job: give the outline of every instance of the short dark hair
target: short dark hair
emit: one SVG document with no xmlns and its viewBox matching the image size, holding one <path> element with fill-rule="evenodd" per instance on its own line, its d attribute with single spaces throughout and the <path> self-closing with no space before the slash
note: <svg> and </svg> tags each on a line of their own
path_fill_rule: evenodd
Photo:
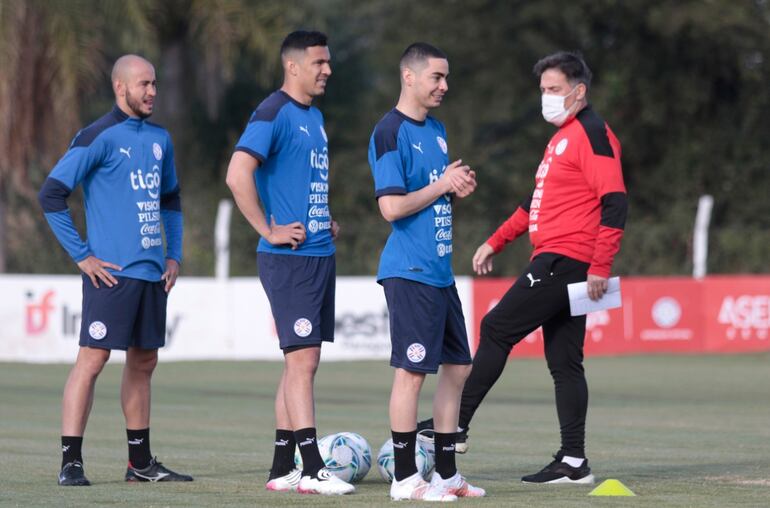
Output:
<svg viewBox="0 0 770 508">
<path fill-rule="evenodd" d="M 319 31 L 312 31 L 298 30 L 287 35 L 282 44 L 280 50 L 281 56 L 284 56 L 288 51 L 295 50 L 304 50 L 310 47 L 317 46 L 327 46 L 327 35 Z"/>
<path fill-rule="evenodd" d="M 546 71 L 550 69 L 557 69 L 563 73 L 571 84 L 582 83 L 589 89 L 592 78 L 592 73 L 579 52 L 558 51 L 543 58 L 537 62 L 533 68 L 533 73 L 539 78 Z"/>
<path fill-rule="evenodd" d="M 425 61 L 430 58 L 449 59 L 443 51 L 432 45 L 422 42 L 416 42 L 407 47 L 402 56 L 399 64 L 401 68 L 412 65 L 417 62 Z"/>
</svg>

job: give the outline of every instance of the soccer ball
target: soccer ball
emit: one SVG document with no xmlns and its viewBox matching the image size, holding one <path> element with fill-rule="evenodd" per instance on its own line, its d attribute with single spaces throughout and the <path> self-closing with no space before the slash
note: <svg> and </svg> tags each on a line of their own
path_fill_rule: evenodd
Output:
<svg viewBox="0 0 770 508">
<path fill-rule="evenodd" d="M 353 476 L 352 482 L 356 482 L 362 480 L 370 470 L 372 463 L 372 452 L 371 447 L 364 437 L 359 434 L 352 432 L 343 432 L 338 434 L 338 435 L 343 437 L 357 452 L 359 465 L 357 472 Z"/>
<path fill-rule="evenodd" d="M 380 450 L 377 459 L 377 463 L 380 474 L 386 482 L 390 483 L 394 480 L 395 460 L 392 439 L 388 439 L 383 445 Z M 434 467 L 434 458 L 418 439 L 415 444 L 415 460 L 418 471 L 424 479 L 429 480 L 429 476 L 432 472 Z"/>
<path fill-rule="evenodd" d="M 342 480 L 353 484 L 363 479 L 370 469 L 371 465 L 371 448 L 365 439 L 356 433 L 348 432 L 342 432 L 323 437 L 318 442 L 319 451 L 327 469 L 333 474 Z M 300 470 L 303 464 L 298 447 L 295 452 L 295 463 Z"/>
</svg>

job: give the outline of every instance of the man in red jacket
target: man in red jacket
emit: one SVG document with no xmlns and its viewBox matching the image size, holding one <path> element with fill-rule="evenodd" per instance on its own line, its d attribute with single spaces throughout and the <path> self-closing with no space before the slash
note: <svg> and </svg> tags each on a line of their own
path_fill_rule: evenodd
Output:
<svg viewBox="0 0 770 508">
<path fill-rule="evenodd" d="M 479 276 L 491 272 L 493 257 L 508 243 L 528 231 L 534 249 L 530 264 L 498 303 L 481 321 L 480 341 L 462 397 L 457 444 L 458 451 L 467 449 L 467 430 L 474 413 L 503 370 L 512 347 L 537 328 L 543 326 L 545 357 L 555 385 L 555 397 L 561 433 L 561 447 L 554 460 L 539 472 L 522 478 L 525 483 L 568 483 L 591 484 L 594 480 L 585 457 L 585 427 L 588 393 L 583 366 L 583 351 L 586 317 L 570 315 L 567 284 L 587 281 L 589 296 L 596 301 L 605 294 L 614 256 L 618 252 L 627 214 L 627 201 L 620 160 L 620 143 L 603 119 L 588 104 L 587 97 L 592 73 L 581 57 L 573 53 L 559 52 L 542 58 L 533 68 L 540 81 L 543 118 L 558 127 L 548 144 L 535 176 L 535 190 L 476 252 L 473 258 L 473 269 Z M 421 422 L 421 427 L 428 427 L 431 422 Z"/>
</svg>

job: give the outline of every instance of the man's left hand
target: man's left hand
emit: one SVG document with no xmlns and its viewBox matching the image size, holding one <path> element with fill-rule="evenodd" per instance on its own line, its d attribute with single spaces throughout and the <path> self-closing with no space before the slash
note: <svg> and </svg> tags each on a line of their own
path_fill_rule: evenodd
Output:
<svg viewBox="0 0 770 508">
<path fill-rule="evenodd" d="M 340 228 L 339 224 L 336 221 L 332 220 L 331 223 L 331 235 L 333 240 L 336 240 L 339 234 Z"/>
<path fill-rule="evenodd" d="M 162 275 L 161 279 L 165 281 L 165 290 L 168 294 L 175 285 L 179 272 L 179 265 L 177 261 L 172 259 L 166 259 L 166 270 Z"/>
<path fill-rule="evenodd" d="M 607 292 L 608 286 L 608 279 L 597 275 L 588 274 L 587 279 L 587 291 L 590 299 L 594 301 L 598 301 Z"/>
</svg>

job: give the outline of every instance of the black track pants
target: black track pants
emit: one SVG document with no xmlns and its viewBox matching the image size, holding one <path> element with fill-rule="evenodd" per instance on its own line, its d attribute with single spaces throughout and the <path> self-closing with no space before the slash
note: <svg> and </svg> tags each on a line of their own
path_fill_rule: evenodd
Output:
<svg viewBox="0 0 770 508">
<path fill-rule="evenodd" d="M 474 358 L 472 371 L 465 385 L 462 396 L 459 425 L 467 429 L 475 412 L 502 372 L 512 347 L 537 328 L 543 326 L 545 356 L 554 382 L 556 403 L 561 433 L 561 450 L 566 456 L 585 457 L 585 426 L 588 398 L 588 391 L 583 368 L 583 348 L 585 333 L 585 316 L 571 317 L 566 285 L 571 283 L 585 281 L 589 265 L 561 255 L 545 253 L 534 258 L 521 276 L 506 293 L 500 301 L 482 320 L 479 347 Z"/>
</svg>

